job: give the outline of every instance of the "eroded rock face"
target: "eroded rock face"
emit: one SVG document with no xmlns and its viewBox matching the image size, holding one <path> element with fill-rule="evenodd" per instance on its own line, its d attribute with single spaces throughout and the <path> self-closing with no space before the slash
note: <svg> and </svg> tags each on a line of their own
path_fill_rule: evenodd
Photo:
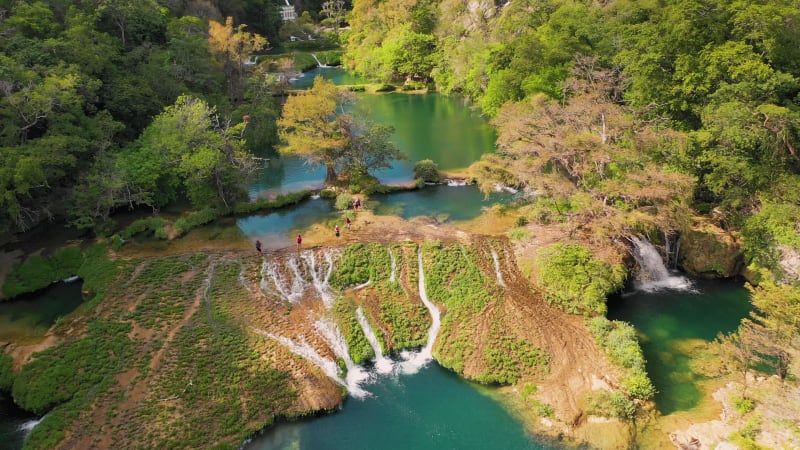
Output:
<svg viewBox="0 0 800 450">
<path fill-rule="evenodd" d="M 784 275 L 784 282 L 791 283 L 800 279 L 800 249 L 794 248 L 780 244 L 779 249 L 781 257 L 779 263 Z"/>
<path fill-rule="evenodd" d="M 693 224 L 692 229 L 682 235 L 679 264 L 686 272 L 692 275 L 707 278 L 724 278 L 736 276 L 743 268 L 743 258 L 740 244 L 732 234 L 718 227 L 703 221 L 698 221 Z"/>
</svg>

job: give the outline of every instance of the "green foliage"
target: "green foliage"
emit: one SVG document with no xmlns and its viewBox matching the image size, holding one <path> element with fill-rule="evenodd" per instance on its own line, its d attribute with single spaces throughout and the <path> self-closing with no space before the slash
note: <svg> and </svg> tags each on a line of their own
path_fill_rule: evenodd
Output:
<svg viewBox="0 0 800 450">
<path fill-rule="evenodd" d="M 645 361 L 634 327 L 625 322 L 617 321 L 610 321 L 601 315 L 586 320 L 587 327 L 597 343 L 606 353 L 610 357 L 611 361 L 626 372 L 622 382 L 623 387 L 628 395 L 639 400 L 649 400 L 655 395 L 656 391 L 646 372 Z"/>
<path fill-rule="evenodd" d="M 114 375 L 118 373 L 134 355 L 133 346 L 127 334 L 132 328 L 130 324 L 109 322 L 102 319 L 94 319 L 89 322 L 87 335 L 36 354 L 33 360 L 22 368 L 14 381 L 12 392 L 14 399 L 20 406 L 37 414 L 43 414 L 55 405 L 73 400 L 79 403 L 86 401 L 82 398 L 93 389 L 105 390 L 115 382 Z"/>
<path fill-rule="evenodd" d="M 123 267 L 123 263 L 117 260 L 112 260 L 109 258 L 106 245 L 102 243 L 97 243 L 87 249 L 84 254 L 84 261 L 77 273 L 83 281 L 82 289 L 94 296 L 92 302 L 97 303 L 103 300 L 107 291 L 119 275 Z"/>
<path fill-rule="evenodd" d="M 357 307 L 353 301 L 344 297 L 340 297 L 333 306 L 333 314 L 347 344 L 348 351 L 353 361 L 357 364 L 361 364 L 373 358 L 375 354 L 360 325 L 358 322 L 356 314 Z"/>
<path fill-rule="evenodd" d="M 24 263 L 15 265 L 5 279 L 3 286 L 3 293 L 8 299 L 24 293 L 33 292 L 46 287 L 53 283 L 77 274 L 84 261 L 84 257 L 80 248 L 76 246 L 68 246 L 48 256 L 34 255 L 27 259 Z"/>
<path fill-rule="evenodd" d="M 437 183 L 441 182 L 441 177 L 436 163 L 429 159 L 427 159 L 416 162 L 413 168 L 414 176 L 415 179 L 421 179 L 425 182 L 432 183 Z"/>
<path fill-rule="evenodd" d="M 754 409 L 756 405 L 754 400 L 749 398 L 743 397 L 736 397 L 733 402 L 736 409 L 738 413 L 743 415 L 749 413 Z"/>
<path fill-rule="evenodd" d="M 12 357 L 4 353 L 0 353 L 0 390 L 5 391 L 10 390 L 13 384 L 14 378 L 13 368 L 12 366 L 13 362 Z"/>
<path fill-rule="evenodd" d="M 570 313 L 595 314 L 604 314 L 606 310 L 605 298 L 609 294 L 622 288 L 626 273 L 622 266 L 613 266 L 603 261 L 596 260 L 587 248 L 576 244 L 555 244 L 541 250 L 538 256 L 538 284 L 543 290 L 548 301 Z"/>
<path fill-rule="evenodd" d="M 800 248 L 800 231 L 796 228 L 797 217 L 800 217 L 800 206 L 788 203 L 779 203 L 764 201 L 759 211 L 746 219 L 742 228 L 743 243 L 742 247 L 748 262 L 776 271 L 780 255 L 776 245 L 788 246 L 796 249 Z"/>
<path fill-rule="evenodd" d="M 526 230 L 522 228 L 513 228 L 508 231 L 508 235 L 509 239 L 514 240 L 524 240 L 531 237 L 531 233 Z"/>
<path fill-rule="evenodd" d="M 261 198 L 253 202 L 241 202 L 236 204 L 233 208 L 233 212 L 238 215 L 249 214 L 261 211 L 266 211 L 280 208 L 284 206 L 296 204 L 310 197 L 314 192 L 305 190 L 284 194 L 278 195 L 273 201 L 265 198 Z"/>
<path fill-rule="evenodd" d="M 731 434 L 729 438 L 736 445 L 745 450 L 764 450 L 767 448 L 756 443 L 756 439 L 760 431 L 760 423 L 761 417 L 757 414 L 755 414 L 747 421 L 741 429 Z"/>
<path fill-rule="evenodd" d="M 344 192 L 337 195 L 334 206 L 338 210 L 343 211 L 347 210 L 351 208 L 353 204 L 353 196 L 348 193 Z"/>
<path fill-rule="evenodd" d="M 166 227 L 167 223 L 165 219 L 158 217 L 148 217 L 143 219 L 139 219 L 130 224 L 121 234 L 122 238 L 126 240 L 129 240 L 135 236 L 144 233 L 152 233 L 158 239 L 166 239 L 167 237 Z"/>
<path fill-rule="evenodd" d="M 397 349 L 411 348 L 425 346 L 427 339 L 427 333 L 430 326 L 430 316 L 426 307 L 422 303 L 411 304 L 403 302 L 391 301 L 382 301 L 380 305 L 380 318 L 391 326 L 392 330 L 392 338 Z"/>
<path fill-rule="evenodd" d="M 588 414 L 606 417 L 614 417 L 622 419 L 633 420 L 636 414 L 636 407 L 635 403 L 619 392 L 611 392 L 604 390 L 592 392 L 585 398 L 585 409 Z"/>
<path fill-rule="evenodd" d="M 343 289 L 358 284 L 362 284 L 368 281 L 377 282 L 388 279 L 391 268 L 389 254 L 385 247 L 375 243 L 368 244 L 357 244 L 349 246 L 344 250 L 329 280 L 330 285 L 338 289 Z"/>
<path fill-rule="evenodd" d="M 207 208 L 202 210 L 189 213 L 189 214 L 176 220 L 173 226 L 175 237 L 179 237 L 185 234 L 192 229 L 211 222 L 217 218 L 218 212 L 212 208 Z"/>
</svg>

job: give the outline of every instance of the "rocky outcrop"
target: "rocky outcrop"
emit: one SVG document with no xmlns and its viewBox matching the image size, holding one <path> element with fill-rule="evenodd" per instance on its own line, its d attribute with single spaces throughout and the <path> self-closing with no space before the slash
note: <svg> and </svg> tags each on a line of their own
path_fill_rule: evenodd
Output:
<svg viewBox="0 0 800 450">
<path fill-rule="evenodd" d="M 722 278 L 733 277 L 741 272 L 743 265 L 743 257 L 740 245 L 734 235 L 716 226 L 699 219 L 694 222 L 690 230 L 686 231 L 682 236 L 679 260 L 680 267 L 691 275 L 706 278 Z"/>
</svg>

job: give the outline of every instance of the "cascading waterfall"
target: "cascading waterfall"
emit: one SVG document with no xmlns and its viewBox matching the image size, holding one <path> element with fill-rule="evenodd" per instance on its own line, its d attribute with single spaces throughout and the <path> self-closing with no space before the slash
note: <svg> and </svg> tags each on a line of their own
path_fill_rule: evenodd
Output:
<svg viewBox="0 0 800 450">
<path fill-rule="evenodd" d="M 361 307 L 356 309 L 356 317 L 361 327 L 375 354 L 375 368 L 378 373 L 391 373 L 393 370 L 393 364 L 391 360 L 383 355 L 382 349 L 380 344 Z"/>
<path fill-rule="evenodd" d="M 344 361 L 347 372 L 345 381 L 350 394 L 358 398 L 362 398 L 370 394 L 359 386 L 369 379 L 369 373 L 363 368 L 355 364 L 351 357 L 345 340 L 339 328 L 331 320 L 323 319 L 315 322 L 314 327 L 322 337 L 326 340 L 333 350 L 336 355 Z"/>
<path fill-rule="evenodd" d="M 289 349 L 293 353 L 309 361 L 320 369 L 330 378 L 341 385 L 349 388 L 346 381 L 339 376 L 339 368 L 335 361 L 326 358 L 320 355 L 305 341 L 298 343 L 287 337 L 275 335 L 259 329 L 253 328 L 256 333 L 266 336 L 280 343 Z"/>
<path fill-rule="evenodd" d="M 326 309 L 330 309 L 333 305 L 335 299 L 333 295 L 330 291 L 329 280 L 333 270 L 333 253 L 327 250 L 324 254 L 324 261 L 328 264 L 317 264 L 317 259 L 311 250 L 303 252 L 302 257 L 308 266 L 314 287 L 322 299 Z"/>
<path fill-rule="evenodd" d="M 387 247 L 390 255 L 391 263 L 391 272 L 389 281 L 393 283 L 396 282 L 396 272 L 397 268 L 396 259 L 395 255 L 391 247 Z"/>
<path fill-rule="evenodd" d="M 290 303 L 295 303 L 302 297 L 305 286 L 296 258 L 292 257 L 287 264 L 291 270 L 293 276 L 290 283 L 287 281 L 275 263 L 271 261 L 264 261 L 262 264 L 260 288 L 264 292 L 270 291 L 269 280 L 279 295 L 285 300 Z"/>
<path fill-rule="evenodd" d="M 432 349 L 439 331 L 441 325 L 440 312 L 436 306 L 429 300 L 426 293 L 424 273 L 422 259 L 422 251 L 420 247 L 418 251 L 419 281 L 419 296 L 431 315 L 432 323 L 428 333 L 428 338 L 425 346 L 418 352 L 405 352 L 401 355 L 406 359 L 401 364 L 401 372 L 410 374 L 415 373 L 433 359 L 432 354 Z"/>
<path fill-rule="evenodd" d="M 636 285 L 637 289 L 650 292 L 662 289 L 685 290 L 692 290 L 692 283 L 685 277 L 672 275 L 666 267 L 662 258 L 655 247 L 647 240 L 634 236 L 630 239 L 634 247 L 632 253 L 640 269 L 639 273 L 640 278 Z"/>
<path fill-rule="evenodd" d="M 491 247 L 491 254 L 493 259 L 495 271 L 496 271 L 496 275 L 498 282 L 502 287 L 506 287 L 502 274 L 500 266 L 497 252 Z"/>
</svg>

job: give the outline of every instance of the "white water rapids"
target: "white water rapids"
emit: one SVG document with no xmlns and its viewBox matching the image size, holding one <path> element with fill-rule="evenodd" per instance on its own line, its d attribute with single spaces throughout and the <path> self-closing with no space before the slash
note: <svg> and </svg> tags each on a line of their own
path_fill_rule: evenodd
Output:
<svg viewBox="0 0 800 450">
<path fill-rule="evenodd" d="M 639 275 L 639 279 L 636 284 L 636 289 L 647 292 L 652 292 L 664 289 L 681 290 L 692 290 L 693 286 L 690 280 L 684 277 L 672 274 L 666 267 L 659 252 L 648 240 L 633 236 L 630 240 L 634 246 L 632 254 L 640 268 Z"/>
</svg>

